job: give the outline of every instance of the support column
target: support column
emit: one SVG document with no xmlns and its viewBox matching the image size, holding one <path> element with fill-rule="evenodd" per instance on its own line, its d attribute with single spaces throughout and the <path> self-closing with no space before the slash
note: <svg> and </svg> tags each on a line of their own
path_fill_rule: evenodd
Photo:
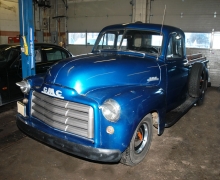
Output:
<svg viewBox="0 0 220 180">
<path fill-rule="evenodd" d="M 144 23 L 146 22 L 146 15 L 147 17 L 146 13 L 147 9 L 146 10 L 147 4 L 147 0 L 132 0 L 133 9 L 133 13 L 132 22 L 135 22 L 140 21 Z"/>
<path fill-rule="evenodd" d="M 21 52 L 22 64 L 22 75 L 23 79 L 31 75 L 35 75 L 35 67 L 34 48 L 34 32 L 33 13 L 33 4 L 32 0 L 19 0 L 19 14 L 20 34 L 20 38 L 21 48 L 22 54 Z"/>
<path fill-rule="evenodd" d="M 147 0 L 147 6 L 146 15 L 147 13 L 146 19 L 146 23 L 151 23 L 151 1 L 153 0 Z"/>
</svg>

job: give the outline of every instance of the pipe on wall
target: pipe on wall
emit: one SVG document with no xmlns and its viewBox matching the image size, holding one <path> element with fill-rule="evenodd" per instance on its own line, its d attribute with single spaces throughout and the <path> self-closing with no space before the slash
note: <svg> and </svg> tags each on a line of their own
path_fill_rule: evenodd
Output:
<svg viewBox="0 0 220 180">
<path fill-rule="evenodd" d="M 152 0 L 147 0 L 147 6 L 146 4 L 147 13 L 146 11 L 147 17 L 146 16 L 147 21 L 145 22 L 150 23 L 151 21 L 151 4 Z"/>
</svg>

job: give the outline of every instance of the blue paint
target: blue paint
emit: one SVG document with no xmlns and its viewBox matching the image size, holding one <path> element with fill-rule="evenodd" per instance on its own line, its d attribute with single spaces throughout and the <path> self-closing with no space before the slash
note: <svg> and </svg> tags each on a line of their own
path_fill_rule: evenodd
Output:
<svg viewBox="0 0 220 180">
<path fill-rule="evenodd" d="M 33 1 L 31 0 L 19 0 L 19 17 L 20 31 L 20 35 L 26 38 L 28 49 L 28 53 L 26 56 L 23 51 L 21 54 L 22 62 L 22 77 L 25 78 L 32 75 L 35 75 L 35 70 L 34 51 L 34 31 L 33 12 Z M 24 47 L 24 43 L 23 38 L 20 37 L 21 48 L 22 47 Z"/>
<path fill-rule="evenodd" d="M 148 113 L 157 112 L 159 117 L 158 134 L 162 134 L 165 126 L 165 114 L 182 103 L 186 99 L 189 68 L 184 66 L 186 55 L 184 44 L 181 44 L 182 49 L 181 53 L 181 57 L 174 57 L 170 58 L 168 55 L 170 38 L 177 34 L 182 37 L 182 43 L 184 42 L 184 35 L 183 31 L 177 28 L 169 26 L 164 26 L 161 33 L 161 25 L 149 24 L 124 24 L 118 25 L 108 26 L 101 31 L 97 41 L 91 53 L 86 55 L 81 55 L 61 61 L 50 68 L 46 75 L 40 75 L 27 78 L 31 85 L 32 89 L 28 97 L 30 102 L 32 91 L 42 92 L 46 88 L 50 88 L 56 91 L 60 91 L 64 100 L 88 105 L 92 107 L 94 111 L 94 139 L 88 139 L 68 133 L 52 128 L 45 124 L 39 119 L 32 117 L 30 113 L 30 103 L 28 105 L 28 116 L 27 121 L 29 125 L 39 130 L 56 137 L 80 144 L 97 148 L 108 149 L 116 149 L 122 152 L 128 147 L 135 129 L 139 123 Z M 122 32 L 126 32 L 130 30 L 141 31 L 139 32 L 148 31 L 163 35 L 162 45 L 158 53 L 133 50 L 124 50 L 116 46 L 112 49 L 97 49 L 101 45 L 98 43 L 105 31 L 118 31 Z M 111 122 L 105 119 L 100 108 L 104 101 L 110 98 L 118 102 L 121 108 L 121 114 L 118 122 Z M 114 129 L 114 134 L 108 134 L 105 129 L 111 125 Z"/>
</svg>

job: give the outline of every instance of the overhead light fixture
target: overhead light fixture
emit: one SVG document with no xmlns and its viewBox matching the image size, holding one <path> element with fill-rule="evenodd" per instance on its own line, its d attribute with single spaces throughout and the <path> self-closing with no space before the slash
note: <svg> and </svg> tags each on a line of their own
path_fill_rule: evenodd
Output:
<svg viewBox="0 0 220 180">
<path fill-rule="evenodd" d="M 183 18 L 183 13 L 181 11 L 180 17 Z"/>
<path fill-rule="evenodd" d="M 216 18 L 217 14 L 218 13 L 214 12 L 214 18 Z"/>
</svg>

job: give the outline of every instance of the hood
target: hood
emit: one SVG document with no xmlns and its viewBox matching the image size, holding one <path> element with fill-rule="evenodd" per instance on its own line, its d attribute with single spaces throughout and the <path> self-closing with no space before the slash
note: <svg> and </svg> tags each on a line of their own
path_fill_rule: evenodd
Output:
<svg viewBox="0 0 220 180">
<path fill-rule="evenodd" d="M 100 54 L 92 54 L 77 56 L 73 58 L 61 61 L 50 68 L 45 78 L 45 83 L 50 84 L 54 84 L 69 88 L 74 89 L 80 94 L 84 94 L 87 92 L 92 90 L 110 86 L 140 85 L 150 85 L 148 86 L 157 85 L 160 81 L 160 70 L 155 58 L 151 58 L 132 56 L 131 55 L 99 53 Z"/>
</svg>

